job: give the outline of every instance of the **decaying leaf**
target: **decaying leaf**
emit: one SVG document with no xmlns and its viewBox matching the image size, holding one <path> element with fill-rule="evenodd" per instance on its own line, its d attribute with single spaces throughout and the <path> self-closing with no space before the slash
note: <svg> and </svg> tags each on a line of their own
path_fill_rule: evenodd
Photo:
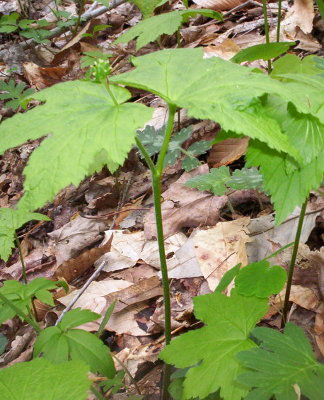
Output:
<svg viewBox="0 0 324 400">
<path fill-rule="evenodd" d="M 245 2 L 244 0 L 193 0 L 193 2 L 202 8 L 207 8 L 219 11 L 232 9 L 233 8 Z"/>
<path fill-rule="evenodd" d="M 221 142 L 214 145 L 213 146 L 209 154 L 208 163 L 212 168 L 216 168 L 221 166 L 230 164 L 244 155 L 246 151 L 248 144 L 249 138 L 233 138 L 231 139 L 227 139 Z"/>
<path fill-rule="evenodd" d="M 168 237 L 186 227 L 195 227 L 208 225 L 210 226 L 215 225 L 219 218 L 219 214 L 221 209 L 227 205 L 227 196 L 221 196 L 217 197 L 205 192 L 200 192 L 194 189 L 188 188 L 183 184 L 190 178 L 200 174 L 208 172 L 208 165 L 203 165 L 188 173 L 184 173 L 177 181 L 170 185 L 168 189 L 162 194 L 164 201 L 162 204 L 162 212 L 165 237 Z M 156 237 L 155 218 L 153 209 L 146 216 L 144 222 L 144 227 L 145 237 L 149 239 Z"/>
<path fill-rule="evenodd" d="M 156 240 L 149 240 L 145 239 L 144 232 L 140 231 L 136 232 L 131 232 L 120 230 L 110 230 L 105 232 L 107 239 L 112 233 L 114 236 L 111 251 L 99 259 L 95 264 L 97 266 L 104 260 L 107 264 L 104 270 L 108 272 L 119 270 L 132 267 L 137 263 L 141 261 L 157 269 L 160 269 L 160 263 L 158 249 L 158 244 Z M 173 254 L 185 243 L 187 239 L 185 235 L 181 233 L 178 233 L 166 239 L 165 244 L 166 252 L 168 259 L 171 259 Z"/>
<path fill-rule="evenodd" d="M 85 248 L 102 239 L 100 233 L 104 231 L 106 224 L 103 222 L 99 222 L 96 220 L 79 217 L 77 217 L 62 227 L 48 234 L 48 235 L 52 240 L 51 244 L 57 261 L 57 266 L 68 260 L 77 256 Z"/>
<path fill-rule="evenodd" d="M 205 277 L 212 292 L 217 286 L 225 272 L 239 263 L 243 266 L 247 265 L 246 243 L 249 242 L 248 229 L 247 227 L 250 221 L 250 217 L 244 217 L 233 221 L 220 222 L 213 228 L 205 230 L 200 230 L 194 237 L 194 245 L 197 259 L 204 277 Z M 231 287 L 226 290 L 230 291 Z"/>
<path fill-rule="evenodd" d="M 84 252 L 77 257 L 66 261 L 57 268 L 55 272 L 55 277 L 58 279 L 64 279 L 68 282 L 72 282 L 76 278 L 80 276 L 90 268 L 98 258 L 99 258 L 104 254 L 110 251 L 113 236 L 111 235 L 110 239 L 102 246 L 97 248 L 93 248 Z"/>
</svg>

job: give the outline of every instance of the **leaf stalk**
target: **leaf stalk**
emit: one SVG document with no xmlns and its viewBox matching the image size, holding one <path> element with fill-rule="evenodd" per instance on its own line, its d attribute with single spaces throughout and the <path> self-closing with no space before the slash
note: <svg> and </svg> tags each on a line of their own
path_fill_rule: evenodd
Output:
<svg viewBox="0 0 324 400">
<path fill-rule="evenodd" d="M 300 212 L 297 229 L 295 237 L 294 245 L 291 259 L 288 273 L 288 277 L 287 281 L 286 290 L 283 309 L 281 325 L 283 329 L 287 321 L 287 317 L 289 305 L 289 300 L 291 289 L 293 276 L 298 250 L 303 225 L 306 209 L 308 197 L 303 204 Z"/>
</svg>

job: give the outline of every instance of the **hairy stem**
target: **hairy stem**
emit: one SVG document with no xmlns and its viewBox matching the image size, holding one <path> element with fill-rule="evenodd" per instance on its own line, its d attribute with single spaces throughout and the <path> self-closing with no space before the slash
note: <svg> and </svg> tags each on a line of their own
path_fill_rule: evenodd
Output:
<svg viewBox="0 0 324 400">
<path fill-rule="evenodd" d="M 298 250 L 300 240 L 306 209 L 308 199 L 306 199 L 302 206 L 299 217 L 297 229 L 295 237 L 294 245 L 291 259 L 288 274 L 284 303 L 282 316 L 281 327 L 282 328 L 284 327 L 287 321 L 287 317 L 289 305 L 289 300 L 293 276 Z"/>
<path fill-rule="evenodd" d="M 266 43 L 269 44 L 270 42 L 269 32 L 269 28 L 267 12 L 267 0 L 262 0 L 263 7 L 264 21 L 264 27 L 266 39 Z M 267 65 L 268 63 L 268 73 L 270 73 L 272 68 L 271 64 L 271 60 L 268 60 Z"/>
<path fill-rule="evenodd" d="M 168 275 L 164 242 L 162 215 L 161 204 L 161 181 L 163 170 L 165 157 L 167 152 L 170 139 L 172 134 L 175 114 L 176 112 L 176 106 L 172 104 L 169 104 L 169 113 L 165 133 L 164 140 L 155 166 L 146 150 L 138 138 L 136 140 L 138 146 L 151 171 L 154 201 L 155 216 L 156 222 L 157 236 L 160 260 L 164 301 L 165 333 L 165 343 L 169 344 L 171 340 L 171 316 L 170 295 Z M 165 363 L 164 369 L 161 399 L 165 400 L 169 399 L 168 388 L 170 382 L 171 366 Z"/>
</svg>

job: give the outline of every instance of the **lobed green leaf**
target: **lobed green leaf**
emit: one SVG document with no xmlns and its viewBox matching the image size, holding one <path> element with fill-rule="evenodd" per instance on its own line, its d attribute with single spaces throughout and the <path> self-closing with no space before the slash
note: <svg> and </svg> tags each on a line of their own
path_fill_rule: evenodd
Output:
<svg viewBox="0 0 324 400">
<path fill-rule="evenodd" d="M 298 385 L 302 394 L 311 400 L 317 400 L 321 399 L 324 391 L 324 366 L 316 361 L 310 344 L 304 334 L 303 330 L 292 323 L 288 323 L 283 334 L 270 328 L 255 328 L 252 334 L 261 342 L 261 346 L 238 354 L 238 358 L 251 372 L 244 373 L 237 380 L 247 386 L 253 388 L 251 392 L 247 395 L 246 400 L 265 400 L 270 399 L 274 395 L 277 400 L 296 400 L 299 398 L 293 386 Z"/>
<path fill-rule="evenodd" d="M 22 362 L 0 370 L 0 391 L 2 400 L 31 400 L 31 395 L 33 400 L 55 399 L 74 400 L 84 400 L 88 399 L 87 392 L 91 385 L 91 381 L 87 377 L 88 368 L 83 362 L 77 361 L 71 361 L 55 365 L 44 359 L 38 359 L 27 362 Z"/>
<path fill-rule="evenodd" d="M 136 129 L 142 127 L 152 115 L 152 110 L 141 104 L 123 104 L 130 97 L 130 93 L 125 89 L 114 86 L 111 89 L 118 103 L 116 105 L 103 85 L 84 81 L 72 81 L 55 85 L 36 94 L 35 98 L 46 103 L 31 110 L 24 114 L 18 114 L 0 124 L 0 154 L 7 149 L 23 143 L 27 140 L 49 135 L 33 153 L 24 171 L 26 178 L 24 187 L 25 193 L 18 207 L 31 210 L 42 206 L 48 201 L 52 200 L 58 191 L 70 184 L 78 185 L 83 178 L 99 170 L 106 164 L 112 172 L 116 170 L 118 166 L 122 164 L 135 140 Z"/>
</svg>

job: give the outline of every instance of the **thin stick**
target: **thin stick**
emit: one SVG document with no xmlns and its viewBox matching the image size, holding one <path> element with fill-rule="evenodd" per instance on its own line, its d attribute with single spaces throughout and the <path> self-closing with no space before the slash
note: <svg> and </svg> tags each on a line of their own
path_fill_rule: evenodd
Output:
<svg viewBox="0 0 324 400">
<path fill-rule="evenodd" d="M 289 268 L 284 303 L 281 324 L 281 328 L 285 328 L 284 327 L 287 321 L 287 317 L 289 305 L 289 300 L 293 276 L 298 250 L 303 225 L 306 209 L 308 199 L 306 199 L 302 206 L 300 213 L 299 218 L 294 244 L 292 255 Z"/>
<path fill-rule="evenodd" d="M 55 327 L 62 320 L 64 316 L 74 305 L 77 301 L 79 299 L 89 286 L 96 278 L 106 265 L 106 261 L 103 261 L 96 270 L 89 278 L 85 283 L 78 293 L 75 295 L 71 301 L 63 311 L 58 319 L 55 324 Z"/>
<path fill-rule="evenodd" d="M 19 240 L 16 232 L 15 231 L 14 237 L 18 250 L 21 263 L 22 267 L 22 274 L 24 283 L 27 284 L 27 279 L 26 268 L 23 254 L 22 253 L 21 245 L 20 240 Z"/>
<path fill-rule="evenodd" d="M 129 377 L 132 383 L 133 383 L 138 394 L 141 395 L 141 392 L 139 387 L 135 379 L 130 372 L 126 365 L 117 357 L 113 354 L 111 352 L 112 357 L 117 361 L 124 370 Z"/>
</svg>

